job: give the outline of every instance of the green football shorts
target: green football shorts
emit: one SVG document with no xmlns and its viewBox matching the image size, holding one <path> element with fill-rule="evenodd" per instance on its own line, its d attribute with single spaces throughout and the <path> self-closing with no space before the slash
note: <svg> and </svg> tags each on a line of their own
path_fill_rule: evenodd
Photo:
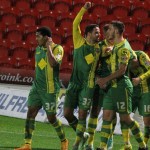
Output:
<svg viewBox="0 0 150 150">
<path fill-rule="evenodd" d="M 87 85 L 85 85 L 82 87 L 77 85 L 73 83 L 69 83 L 68 89 L 67 89 L 65 98 L 64 107 L 69 108 L 67 107 L 72 108 L 73 108 L 73 109 L 77 107 L 78 105 L 79 109 L 85 110 L 89 110 L 91 106 L 91 104 L 93 97 L 94 88 L 88 88 Z"/>
<path fill-rule="evenodd" d="M 132 99 L 131 101 L 133 91 L 133 87 L 118 86 L 117 88 L 111 87 L 108 91 L 108 92 L 105 96 L 103 100 L 103 109 L 106 110 L 113 110 L 121 114 L 130 114 L 132 110 Z"/>
<path fill-rule="evenodd" d="M 32 88 L 30 91 L 28 98 L 28 106 L 38 106 L 42 108 L 42 106 L 45 111 L 46 111 L 47 115 L 52 114 L 56 114 L 57 103 L 58 97 L 58 93 L 47 93 L 46 90 L 38 90 L 37 88 L 33 87 Z"/>
</svg>

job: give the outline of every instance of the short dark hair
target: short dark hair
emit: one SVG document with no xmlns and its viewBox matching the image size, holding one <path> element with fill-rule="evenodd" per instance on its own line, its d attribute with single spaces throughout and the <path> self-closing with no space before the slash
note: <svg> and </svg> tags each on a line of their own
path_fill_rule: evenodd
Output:
<svg viewBox="0 0 150 150">
<path fill-rule="evenodd" d="M 86 26 L 84 35 L 85 35 L 86 37 L 88 32 L 92 32 L 94 28 L 99 27 L 97 24 L 91 24 Z"/>
<path fill-rule="evenodd" d="M 103 27 L 103 32 L 106 33 L 109 28 L 109 24 L 105 24 Z"/>
<path fill-rule="evenodd" d="M 52 37 L 52 33 L 49 27 L 44 26 L 39 28 L 35 31 L 38 32 L 43 36 L 45 36 Z"/>
<path fill-rule="evenodd" d="M 123 22 L 119 21 L 113 21 L 109 24 L 111 24 L 116 28 L 118 29 L 120 35 L 124 32 L 125 28 L 125 26 Z"/>
</svg>

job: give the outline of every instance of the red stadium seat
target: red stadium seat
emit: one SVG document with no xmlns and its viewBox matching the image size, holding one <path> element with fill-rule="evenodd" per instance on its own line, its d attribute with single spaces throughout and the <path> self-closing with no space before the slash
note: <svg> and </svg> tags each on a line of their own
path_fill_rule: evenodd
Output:
<svg viewBox="0 0 150 150">
<path fill-rule="evenodd" d="M 100 22 L 99 25 L 100 25 L 100 29 L 104 29 L 103 28 L 104 25 L 109 23 L 113 20 L 116 20 L 116 15 L 115 17 L 112 13 L 112 15 L 108 15 L 104 17 L 101 18 L 99 22 Z"/>
<path fill-rule="evenodd" d="M 60 28 L 65 31 L 66 30 L 72 33 L 73 20 L 70 18 L 65 18 L 61 20 L 59 24 Z"/>
<path fill-rule="evenodd" d="M 117 7 L 113 7 L 112 11 L 113 15 L 115 15 L 117 19 L 121 19 L 127 17 L 129 12 L 129 9 L 127 7 L 123 6 L 115 6 Z"/>
<path fill-rule="evenodd" d="M 32 59 L 28 58 L 29 59 L 23 59 L 19 61 L 18 62 L 18 68 L 22 69 L 33 70 L 35 69 L 35 61 L 32 57 Z"/>
<path fill-rule="evenodd" d="M 4 36 L 4 34 L 3 30 L 0 29 L 0 40 L 2 40 Z"/>
<path fill-rule="evenodd" d="M 59 1 L 58 3 L 57 1 L 54 5 L 54 6 L 53 10 L 57 12 L 62 13 L 69 12 L 70 10 L 70 5 L 68 3 Z"/>
<path fill-rule="evenodd" d="M 135 39 L 133 40 L 129 40 L 129 42 L 133 50 L 143 50 L 144 52 L 145 47 L 145 43 L 144 42 L 140 40 Z"/>
<path fill-rule="evenodd" d="M 148 19 L 146 19 L 140 22 L 140 27 L 141 33 L 145 35 L 146 36 L 150 37 L 150 20 Z"/>
<path fill-rule="evenodd" d="M 13 56 L 13 58 L 17 59 L 15 60 L 20 60 L 29 58 L 29 54 L 27 50 L 26 49 L 22 47 L 17 47 L 19 48 L 15 48 L 12 56 Z"/>
<path fill-rule="evenodd" d="M 134 11 L 133 9 L 133 13 L 132 17 L 134 17 L 138 19 L 139 20 L 149 19 L 148 18 L 149 12 L 147 12 L 149 11 L 142 7 L 135 7 Z"/>
<path fill-rule="evenodd" d="M 97 14 L 100 18 L 106 16 L 108 14 L 108 10 L 106 6 L 100 5 L 96 5 L 94 6 L 93 6 L 92 10 L 92 14 Z"/>
<path fill-rule="evenodd" d="M 44 11 L 46 11 L 50 10 L 49 2 L 47 1 L 40 0 L 36 0 L 36 3 L 35 1 L 33 8 L 34 6 L 34 10 L 35 9 L 40 13 Z"/>
<path fill-rule="evenodd" d="M 145 36 L 149 36 L 150 38 L 150 24 L 146 24 L 148 25 L 143 25 L 142 28 L 141 34 L 142 32 Z"/>
<path fill-rule="evenodd" d="M 65 38 L 64 45 L 68 46 L 67 45 L 69 46 L 67 47 L 71 47 L 72 46 L 73 48 L 73 37 L 71 36 L 69 36 Z"/>
<path fill-rule="evenodd" d="M 59 34 L 52 34 L 52 38 L 54 42 L 54 43 L 59 44 L 61 44 L 61 40 L 62 42 L 61 37 Z"/>
<path fill-rule="evenodd" d="M 135 18 L 129 17 L 127 17 L 122 20 L 123 21 L 125 26 L 125 30 L 124 35 L 127 37 L 131 35 L 136 33 L 138 30 L 138 20 Z"/>
<path fill-rule="evenodd" d="M 60 70 L 61 72 L 70 73 L 72 72 L 73 65 L 72 62 L 62 62 Z"/>
<path fill-rule="evenodd" d="M 3 14 L 2 17 L 1 22 L 7 26 L 16 24 L 17 22 L 17 16 L 11 13 L 5 13 L 7 14 Z"/>
<path fill-rule="evenodd" d="M 0 58 L 0 67 L 3 68 L 14 68 L 14 64 L 16 64 L 16 60 L 15 60 L 10 57 L 4 58 L 4 56 L 1 60 Z"/>
<path fill-rule="evenodd" d="M 3 46 L 0 46 L 0 59 L 4 57 L 5 58 L 7 58 L 9 54 L 8 48 Z"/>
<path fill-rule="evenodd" d="M 35 32 L 31 32 L 26 35 L 26 41 L 25 39 L 26 44 L 37 45 L 36 37 Z"/>
<path fill-rule="evenodd" d="M 16 0 L 15 4 L 16 3 L 15 8 L 16 6 L 16 10 L 17 9 L 21 12 L 23 12 L 31 8 L 30 3 L 30 1 L 28 0 Z"/>
<path fill-rule="evenodd" d="M 45 26 L 47 26 L 51 28 L 55 27 L 56 20 L 54 18 L 49 16 L 48 18 L 48 16 L 46 17 L 41 18 L 40 23 L 40 25 Z"/>
<path fill-rule="evenodd" d="M 26 28 L 29 27 L 37 25 L 36 24 L 36 18 L 34 16 L 30 15 L 24 15 L 21 17 L 21 21 L 20 21 L 22 25 Z"/>
<path fill-rule="evenodd" d="M 11 1 L 9 0 L 1 0 L 0 3 L 0 9 L 10 8 L 11 6 Z"/>
<path fill-rule="evenodd" d="M 9 32 L 8 31 L 6 39 L 12 43 L 15 43 L 22 42 L 22 38 L 23 38 L 22 32 L 17 30 L 14 30 Z"/>
</svg>

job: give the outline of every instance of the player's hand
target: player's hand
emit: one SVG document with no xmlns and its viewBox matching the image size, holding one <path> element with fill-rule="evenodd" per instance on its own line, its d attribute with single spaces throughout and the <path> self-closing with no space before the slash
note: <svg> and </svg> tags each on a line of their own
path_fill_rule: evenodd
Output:
<svg viewBox="0 0 150 150">
<path fill-rule="evenodd" d="M 87 9 L 91 8 L 91 2 L 86 2 L 84 6 L 85 9 Z"/>
<path fill-rule="evenodd" d="M 107 85 L 107 81 L 108 83 L 107 78 L 98 78 L 96 82 L 100 87 L 101 89 L 105 89 Z"/>
<path fill-rule="evenodd" d="M 113 47 L 112 46 L 108 46 L 105 50 L 105 53 L 109 54 L 108 53 L 110 54 L 112 51 Z"/>
<path fill-rule="evenodd" d="M 132 78 L 132 82 L 134 86 L 137 86 L 141 81 L 142 80 L 138 77 L 136 78 Z"/>
<path fill-rule="evenodd" d="M 53 42 L 51 37 L 45 37 L 47 38 L 46 45 L 48 47 L 52 45 L 52 41 Z"/>
</svg>

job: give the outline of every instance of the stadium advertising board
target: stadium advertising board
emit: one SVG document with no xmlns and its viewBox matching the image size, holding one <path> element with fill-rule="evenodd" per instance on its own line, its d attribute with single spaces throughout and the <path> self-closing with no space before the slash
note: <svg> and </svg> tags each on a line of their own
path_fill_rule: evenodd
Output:
<svg viewBox="0 0 150 150">
<path fill-rule="evenodd" d="M 28 89 L 18 89 L 20 88 L 15 89 L 8 87 L 4 87 L 0 86 L 0 115 L 8 116 L 12 117 L 25 119 L 26 118 L 27 108 L 27 100 L 30 88 Z M 66 120 L 63 115 L 63 108 L 65 96 L 65 89 L 61 89 L 61 91 L 59 97 L 57 113 L 57 117 L 61 120 L 63 124 L 68 125 L 67 121 Z M 47 122 L 47 119 L 45 111 L 42 109 L 41 109 L 38 114 L 36 118 L 36 121 L 45 122 Z M 102 110 L 98 118 L 98 123 L 97 130 L 99 130 L 101 129 L 102 121 Z M 118 116 L 117 126 L 116 124 L 115 133 L 117 134 L 121 134 L 120 129 L 119 118 Z M 78 109 L 75 109 L 74 113 L 77 118 L 78 116 Z M 87 121 L 89 117 L 89 115 L 88 114 Z"/>
</svg>

